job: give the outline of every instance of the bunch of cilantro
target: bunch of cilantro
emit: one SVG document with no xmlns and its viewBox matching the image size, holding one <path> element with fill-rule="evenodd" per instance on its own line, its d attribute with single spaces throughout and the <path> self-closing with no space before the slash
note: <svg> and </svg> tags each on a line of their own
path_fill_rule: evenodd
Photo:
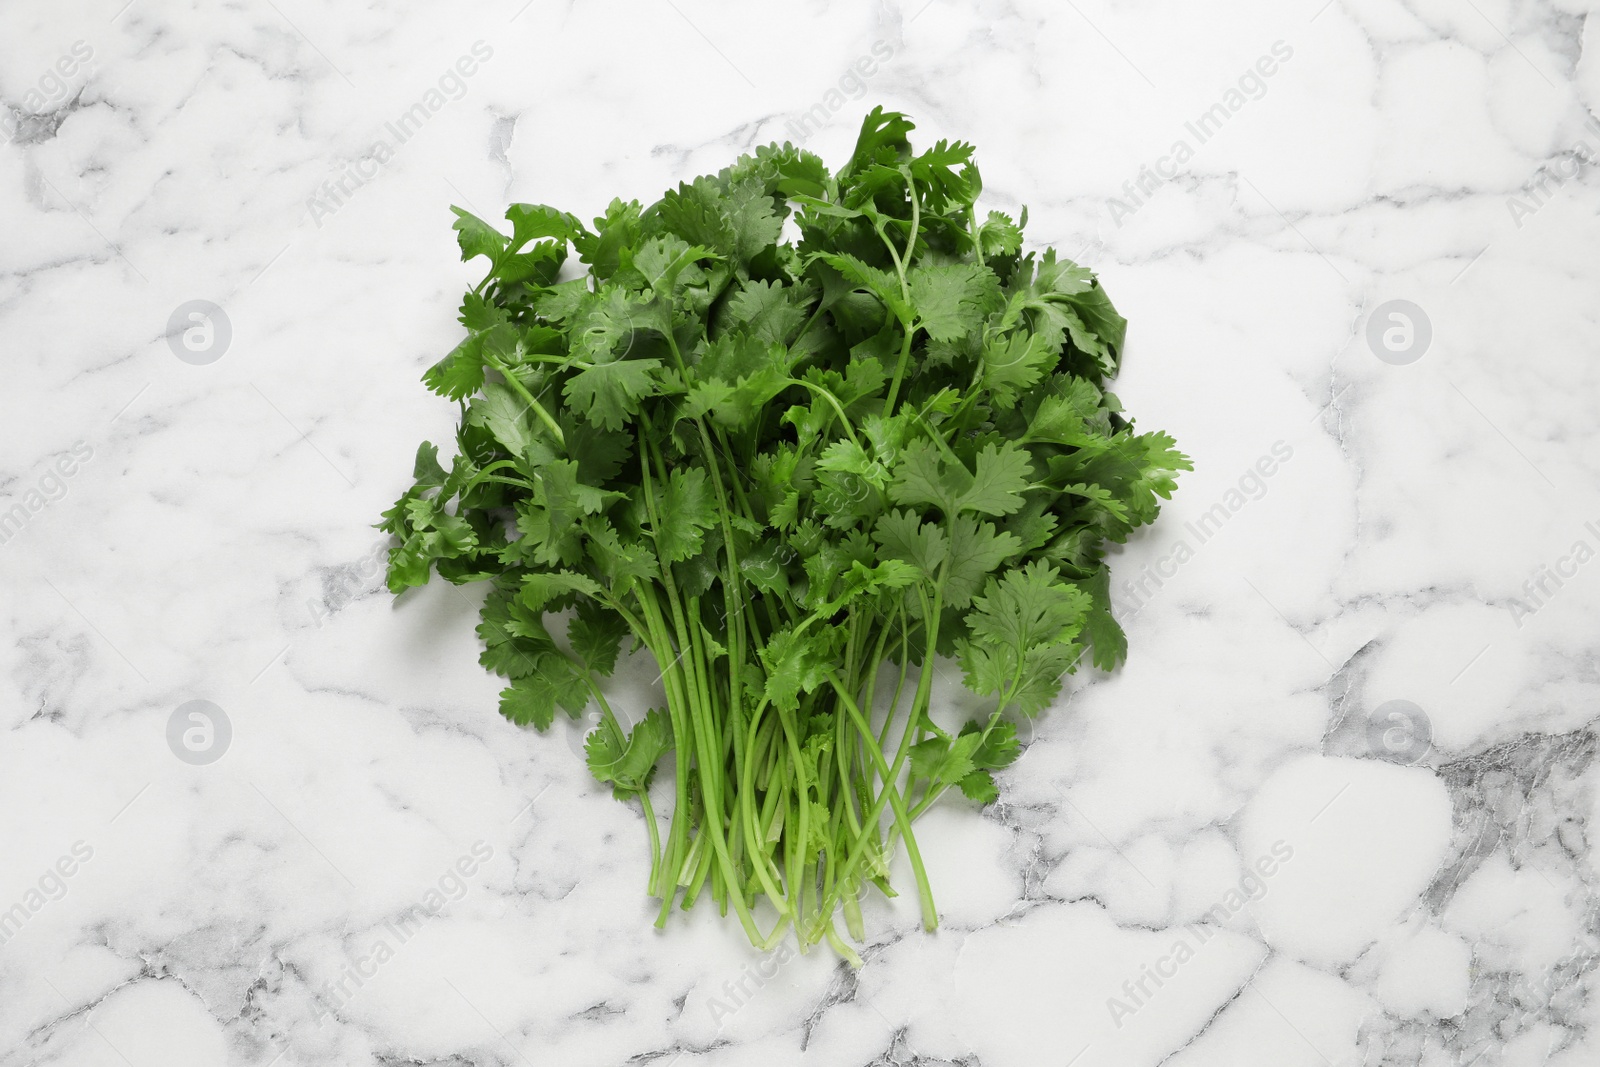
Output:
<svg viewBox="0 0 1600 1067">
<path fill-rule="evenodd" d="M 772 947 L 793 928 L 802 947 L 823 941 L 858 963 L 837 922 L 862 941 L 861 900 L 871 886 L 892 897 L 888 860 L 903 841 L 928 929 L 938 919 L 912 823 L 951 786 L 980 804 L 998 797 L 992 774 L 1019 755 L 1015 721 L 1045 709 L 1086 650 L 1103 670 L 1123 659 L 1127 643 L 1111 611 L 1104 545 L 1153 520 L 1188 461 L 1165 433 L 1136 433 L 1103 383 L 1116 372 L 1127 325 L 1090 271 L 1053 254 L 1022 253 L 1022 219 L 974 208 L 982 184 L 968 144 L 942 142 L 915 154 L 905 116 L 875 108 L 841 171 L 790 145 L 764 147 L 645 206 L 615 200 L 591 228 L 553 207 L 515 204 L 506 213 L 511 235 L 455 208 L 462 260 L 485 259 L 489 270 L 460 306 L 467 337 L 424 375 L 425 384 L 462 407 L 449 469 L 429 442 L 417 450 L 414 482 L 378 525 L 394 536 L 387 581 L 394 593 L 430 580 L 488 583 L 480 624 L 483 665 L 508 679 L 499 710 L 513 722 L 548 728 L 559 708 L 576 717 L 596 702 L 602 719 L 585 744 L 593 775 L 643 805 L 661 926 L 676 901 L 688 909 L 706 890 L 724 915 L 731 908 L 754 944 Z M 630 640 L 659 663 L 666 702 L 624 731 L 601 683 Z M 928 717 L 936 657 L 953 657 L 988 711 L 952 734 Z M 663 832 L 649 793 L 654 769 L 671 753 L 674 801 Z M 571 251 L 588 269 L 562 280 Z"/>
</svg>

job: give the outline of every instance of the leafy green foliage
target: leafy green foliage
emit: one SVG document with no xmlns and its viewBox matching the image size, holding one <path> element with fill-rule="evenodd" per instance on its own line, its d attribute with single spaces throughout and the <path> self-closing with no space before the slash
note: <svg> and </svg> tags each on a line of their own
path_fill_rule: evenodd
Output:
<svg viewBox="0 0 1600 1067">
<path fill-rule="evenodd" d="M 598 781 L 614 784 L 619 792 L 636 792 L 647 788 L 655 765 L 672 747 L 671 729 L 667 717 L 659 710 L 650 710 L 623 740 L 619 731 L 611 729 L 605 724 L 591 732 L 586 741 L 586 763 Z"/>
<path fill-rule="evenodd" d="M 488 267 L 458 311 L 467 336 L 422 375 L 426 387 L 462 406 L 450 464 L 427 442 L 416 451 L 412 483 L 378 525 L 394 537 L 387 582 L 395 593 L 431 580 L 489 583 L 478 626 L 484 667 L 508 679 L 499 708 L 509 721 L 543 730 L 599 701 L 603 720 L 585 741 L 594 777 L 644 806 L 652 847 L 651 889 L 667 909 L 707 891 L 762 944 L 750 907 L 762 895 L 805 944 L 835 937 L 834 910 L 859 923 L 856 899 L 870 885 L 890 894 L 888 856 L 904 841 L 928 925 L 937 919 L 910 823 L 952 786 L 978 804 L 999 798 L 995 775 L 1018 756 L 1017 718 L 1040 714 L 1089 650 L 1102 670 L 1123 660 L 1128 644 L 1113 615 L 1104 546 L 1153 521 L 1189 462 L 1165 433 L 1137 431 L 1105 384 L 1120 363 L 1127 328 L 1092 271 L 1053 253 L 1023 252 L 1026 219 L 976 207 L 982 184 L 969 143 L 942 141 L 918 153 L 906 117 L 874 108 L 840 171 L 792 145 L 767 145 L 646 205 L 618 199 L 589 224 L 547 205 L 512 204 L 502 228 L 457 208 L 454 226 L 463 261 Z M 623 731 L 602 688 L 629 640 L 657 663 L 666 704 Z M 956 656 L 968 687 L 991 702 L 989 715 L 950 735 L 927 716 L 937 656 Z M 664 841 L 651 806 L 653 769 L 672 752 L 675 800 Z M 892 709 L 877 680 L 884 665 L 909 677 Z M 570 252 L 586 267 L 580 277 L 559 277 Z"/>
<path fill-rule="evenodd" d="M 958 780 L 959 787 L 968 798 L 983 804 L 991 803 L 998 799 L 998 790 L 991 772 L 1007 767 L 1019 757 L 1021 750 L 1014 722 L 999 718 L 988 726 L 975 721 L 968 722 L 961 730 L 957 744 L 970 737 L 977 737 L 977 742 L 971 745 L 968 756 L 972 769 Z"/>
</svg>

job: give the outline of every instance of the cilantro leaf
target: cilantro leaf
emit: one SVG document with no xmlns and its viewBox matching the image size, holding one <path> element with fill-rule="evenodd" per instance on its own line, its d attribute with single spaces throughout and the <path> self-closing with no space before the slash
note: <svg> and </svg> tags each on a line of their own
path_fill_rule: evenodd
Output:
<svg viewBox="0 0 1600 1067">
<path fill-rule="evenodd" d="M 1084 620 L 1084 629 L 1092 645 L 1094 666 L 1106 672 L 1113 669 L 1127 657 L 1127 636 L 1113 614 L 1110 593 L 1110 570 L 1101 564 L 1089 578 L 1075 581 L 1075 586 L 1089 596 L 1092 601 Z"/>
<path fill-rule="evenodd" d="M 601 594 L 601 587 L 592 579 L 584 575 L 570 571 L 550 571 L 524 574 L 519 595 L 523 604 L 532 611 L 543 612 L 554 601 L 567 599 L 570 593 L 592 598 Z"/>
<path fill-rule="evenodd" d="M 602 490 L 579 481 L 578 464 L 568 460 L 550 460 L 544 464 L 533 496 L 516 504 L 516 525 L 523 537 L 512 545 L 523 559 L 544 564 L 574 563 L 581 557 L 583 546 L 583 528 L 580 521 L 586 516 L 597 514 L 619 494 Z"/>
<path fill-rule="evenodd" d="M 751 337 L 768 345 L 786 343 L 805 321 L 806 314 L 792 299 L 793 289 L 774 282 L 752 281 L 738 291 L 728 302 L 727 319 L 730 326 L 739 326 Z"/>
<path fill-rule="evenodd" d="M 964 795 L 980 804 L 990 804 L 998 800 L 999 792 L 992 775 L 988 770 L 975 769 L 959 780 L 959 787 Z"/>
<path fill-rule="evenodd" d="M 1023 492 L 1028 489 L 1031 463 L 1027 453 L 1012 443 L 986 446 L 977 456 L 975 472 L 969 471 L 955 456 L 942 454 L 934 444 L 923 439 L 904 448 L 890 492 L 896 503 L 934 505 L 947 515 L 972 512 L 996 516 L 1009 514 L 1023 507 Z"/>
<path fill-rule="evenodd" d="M 917 513 L 907 510 L 898 510 L 884 514 L 879 518 L 874 529 L 874 538 L 885 556 L 907 562 L 916 567 L 928 578 L 934 578 L 948 553 L 949 539 L 936 523 L 922 521 Z"/>
<path fill-rule="evenodd" d="M 945 599 L 947 606 L 961 610 L 970 604 L 988 576 L 1003 562 L 1021 551 L 1021 543 L 1014 535 L 997 531 L 992 523 L 978 521 L 966 516 L 960 516 L 951 522 L 950 556 Z"/>
<path fill-rule="evenodd" d="M 413 471 L 413 477 L 418 486 L 429 487 L 442 486 L 446 479 L 446 473 L 438 461 L 438 447 L 425 441 L 417 448 Z"/>
<path fill-rule="evenodd" d="M 559 653 L 549 653 L 538 658 L 536 671 L 517 679 L 501 693 L 499 709 L 502 715 L 517 725 L 533 725 L 536 729 L 545 730 L 552 724 L 556 707 L 561 707 L 574 717 L 580 715 L 590 699 L 587 684 L 572 663 Z"/>
<path fill-rule="evenodd" d="M 621 430 L 627 425 L 628 418 L 639 410 L 639 401 L 657 392 L 657 383 L 653 375 L 661 364 L 657 359 L 637 359 L 597 364 L 582 371 L 568 380 L 563 389 L 567 402 L 591 422 L 604 429 Z"/>
<path fill-rule="evenodd" d="M 1058 694 L 1061 676 L 1073 666 L 1081 653 L 1075 641 L 1091 608 L 1093 598 L 1076 587 L 1059 581 L 1059 571 L 1041 559 L 986 582 L 982 596 L 975 597 L 967 621 L 972 637 L 961 644 L 961 659 L 971 687 L 980 693 L 998 695 L 1023 715 L 1034 715 Z"/>
<path fill-rule="evenodd" d="M 801 694 L 812 692 L 823 684 L 828 672 L 834 668 L 833 654 L 841 633 L 833 628 L 822 628 L 807 634 L 798 634 L 786 627 L 774 633 L 759 652 L 766 669 L 765 696 L 775 707 L 785 711 L 794 711 L 799 707 Z"/>
<path fill-rule="evenodd" d="M 469 396 L 482 387 L 485 376 L 481 351 L 483 335 L 474 333 L 464 340 L 454 349 L 425 372 L 422 379 L 430 390 L 450 399 L 459 400 Z"/>
<path fill-rule="evenodd" d="M 818 253 L 816 258 L 832 267 L 849 282 L 877 297 L 896 318 L 906 320 L 912 316 L 912 309 L 905 301 L 900 284 L 894 275 L 885 270 L 870 265 L 853 255 L 846 253 Z"/>
<path fill-rule="evenodd" d="M 1013 255 L 1020 251 L 1022 240 L 1022 230 L 1010 217 L 998 211 L 990 211 L 980 229 L 980 241 L 982 254 L 986 257 L 1006 256 Z"/>
<path fill-rule="evenodd" d="M 592 673 L 609 676 L 615 668 L 622 641 L 628 634 L 627 621 L 614 611 L 603 607 L 590 600 L 581 600 L 578 604 L 574 615 L 568 625 L 568 639 L 573 651 Z"/>
<path fill-rule="evenodd" d="M 462 263 L 480 255 L 495 260 L 507 245 L 507 239 L 488 223 L 462 208 L 452 206 L 450 210 L 458 217 L 452 227 L 457 233 Z"/>
<path fill-rule="evenodd" d="M 974 770 L 973 756 L 980 739 L 974 733 L 957 737 L 953 740 L 943 737 L 931 737 L 913 746 L 911 752 L 912 773 L 915 777 L 928 779 L 934 785 L 951 785 L 959 783 Z"/>
<path fill-rule="evenodd" d="M 621 792 L 634 792 L 646 789 L 656 764 L 673 746 L 670 722 L 661 710 L 652 709 L 636 724 L 623 743 L 619 743 L 604 724 L 590 732 L 585 744 L 586 763 L 598 781 L 612 784 Z"/>
<path fill-rule="evenodd" d="M 716 524 L 716 510 L 704 469 L 696 467 L 672 470 L 660 507 L 660 525 L 656 531 L 656 542 L 662 559 L 670 563 L 686 560 L 702 551 L 704 543 L 704 531 Z"/>
<path fill-rule="evenodd" d="M 1018 332 L 1003 338 L 987 341 L 982 352 L 982 382 L 994 395 L 996 404 L 1009 405 L 1023 392 L 1037 384 L 1057 359 L 1057 352 L 1050 346 L 1046 337 L 1038 333 Z"/>
<path fill-rule="evenodd" d="M 972 762 L 975 767 L 987 770 L 998 770 L 1010 765 L 1021 755 L 1021 749 L 1015 724 L 1007 719 L 998 719 L 972 753 Z M 961 728 L 961 735 L 982 734 L 983 726 L 975 721 L 970 721 Z"/>
<path fill-rule="evenodd" d="M 476 628 L 484 647 L 479 659 L 482 665 L 497 674 L 513 679 L 528 677 L 538 671 L 540 658 L 554 650 L 554 645 L 537 614 L 530 612 L 505 590 L 498 589 L 490 594 L 480 610 L 480 621 Z"/>
<path fill-rule="evenodd" d="M 920 266 L 909 272 L 911 302 L 920 324 L 934 340 L 945 341 L 955 340 L 977 327 L 989 307 L 998 300 L 999 282 L 993 272 L 979 264 Z"/>
<path fill-rule="evenodd" d="M 467 420 L 486 427 L 497 441 L 512 455 L 520 459 L 526 459 L 534 456 L 549 457 L 553 455 L 545 440 L 547 433 L 534 417 L 526 401 L 508 385 L 497 382 L 491 382 L 482 386 L 482 397 L 473 400 L 468 409 Z"/>
<path fill-rule="evenodd" d="M 544 239 L 553 239 L 564 244 L 583 229 L 576 218 L 570 214 L 542 204 L 517 203 L 508 206 L 504 217 L 513 224 L 512 246 L 521 247 L 532 241 Z"/>
</svg>

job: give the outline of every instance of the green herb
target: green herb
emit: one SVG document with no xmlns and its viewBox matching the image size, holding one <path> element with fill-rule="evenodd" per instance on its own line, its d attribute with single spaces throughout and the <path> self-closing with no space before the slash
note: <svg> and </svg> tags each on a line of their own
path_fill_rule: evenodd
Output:
<svg viewBox="0 0 1600 1067">
<path fill-rule="evenodd" d="M 862 941 L 861 900 L 871 886 L 889 895 L 888 858 L 904 842 L 928 929 L 938 918 L 911 822 L 952 787 L 981 804 L 998 799 L 994 775 L 1020 752 L 1013 720 L 1047 708 L 1086 650 L 1103 670 L 1122 659 L 1127 643 L 1112 614 L 1103 546 L 1152 521 L 1188 462 L 1165 433 L 1137 433 L 1103 383 L 1117 371 L 1126 327 L 1092 272 L 1050 252 L 1023 254 L 1021 219 L 973 207 L 982 187 L 970 144 L 941 142 L 915 155 L 904 116 L 876 109 L 865 119 L 855 153 L 837 174 L 793 146 L 767 146 L 646 206 L 615 200 L 591 228 L 553 207 L 513 204 L 510 236 L 455 208 L 462 259 L 483 258 L 489 270 L 460 306 L 467 337 L 423 377 L 428 387 L 462 405 L 455 454 L 447 471 L 431 443 L 418 448 L 414 482 L 379 525 L 394 536 L 387 582 L 396 594 L 437 574 L 452 583 L 488 582 L 482 613 L 483 665 L 507 678 L 500 712 L 543 731 L 561 709 L 575 717 L 597 701 L 603 721 L 586 741 L 590 770 L 645 810 L 660 924 L 706 892 L 763 947 L 795 931 L 802 947 L 823 941 L 858 962 L 837 924 Z M 666 702 L 625 733 L 601 684 L 629 639 L 660 663 Z M 936 657 L 953 657 L 989 712 L 951 735 L 928 717 Z M 674 801 L 663 835 L 650 798 L 652 771 L 672 752 Z M 570 250 L 588 270 L 562 281 Z M 547 627 L 564 619 L 564 643 Z"/>
</svg>

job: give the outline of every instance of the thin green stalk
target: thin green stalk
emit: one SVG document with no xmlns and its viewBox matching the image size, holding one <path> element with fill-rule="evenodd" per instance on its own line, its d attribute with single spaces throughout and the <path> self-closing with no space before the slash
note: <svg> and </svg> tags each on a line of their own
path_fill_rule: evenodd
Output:
<svg viewBox="0 0 1600 1067">
<path fill-rule="evenodd" d="M 702 657 L 694 656 L 681 600 L 674 585 L 665 579 L 663 584 L 677 635 L 680 652 L 698 661 L 687 671 L 674 662 L 665 673 L 678 672 L 683 679 L 689 721 L 694 723 L 693 733 L 699 767 L 698 776 L 706 815 L 702 825 L 710 834 L 711 843 L 730 889 L 734 910 L 753 944 L 760 944 L 763 939 L 750 916 L 733 870 L 723 832 L 720 784 L 721 765 L 712 758 L 711 739 L 714 723 L 710 709 L 706 705 L 704 692 L 695 682 L 697 665 L 699 681 L 704 681 Z M 653 452 L 644 436 L 646 422 L 641 421 L 639 436 L 642 462 L 646 465 L 644 484 L 646 505 L 652 528 L 659 538 L 661 524 L 647 458 Z M 654 453 L 661 482 L 666 480 L 659 453 Z M 664 566 L 664 575 L 671 574 Z"/>
<path fill-rule="evenodd" d="M 808 805 L 803 802 L 809 790 L 809 781 L 806 774 L 796 726 L 787 710 L 779 706 L 779 718 L 788 744 L 790 761 L 794 784 L 793 793 L 796 798 L 795 834 L 786 834 L 786 841 L 792 842 L 797 835 L 801 843 L 806 842 L 809 825 Z M 794 857 L 786 852 L 786 871 L 788 875 L 790 912 L 797 917 L 800 913 L 799 892 L 802 872 L 796 867 Z"/>
<path fill-rule="evenodd" d="M 860 447 L 860 441 L 853 429 L 842 405 L 835 395 L 828 389 L 815 383 L 809 382 L 802 379 L 791 378 L 787 380 L 792 384 L 808 389 L 827 401 L 834 409 L 838 417 L 840 426 L 844 430 L 850 441 Z"/>
<path fill-rule="evenodd" d="M 692 909 L 708 879 L 715 869 L 712 850 L 708 848 L 701 848 L 698 860 L 694 868 L 694 872 L 685 888 L 679 907 L 683 911 L 688 911 Z M 705 836 L 704 829 L 701 830 L 701 841 Z"/>
<path fill-rule="evenodd" d="M 919 892 L 924 928 L 931 931 L 937 928 L 938 920 L 930 884 L 912 831 L 908 812 L 881 751 L 874 746 L 869 746 L 868 755 L 874 758 L 885 781 L 885 791 L 896 823 L 901 829 Z M 835 674 L 829 671 L 827 677 L 845 708 L 849 712 L 864 737 L 871 737 L 871 727 Z"/>
<path fill-rule="evenodd" d="M 664 867 L 660 895 L 663 901 L 656 925 L 663 926 L 676 894 L 676 872 L 672 866 L 683 857 L 691 821 L 691 806 L 690 799 L 694 727 L 686 709 L 687 703 L 674 661 L 667 657 L 673 647 L 651 593 L 651 599 L 639 598 L 655 636 L 651 644 L 659 662 L 666 657 L 669 667 L 663 671 L 662 680 L 666 689 L 669 718 L 672 726 L 677 758 L 677 802 L 669 832 L 668 861 Z"/>
<path fill-rule="evenodd" d="M 860 832 L 850 844 L 840 878 L 841 883 L 852 874 L 863 857 L 868 842 L 875 840 L 882 813 L 891 800 L 900 796 L 897 783 L 912 743 L 914 733 L 908 721 L 893 762 L 888 768 L 884 768 L 883 748 L 871 734 L 869 723 L 867 733 L 863 734 L 863 749 L 872 770 L 882 770 L 885 774 L 885 787 L 878 793 L 863 818 Z M 870 779 L 862 785 L 871 793 Z M 925 673 L 930 669 L 926 660 L 921 670 Z M 823 907 L 831 912 L 831 901 Z M 877 757 L 874 767 L 872 758 L 875 753 Z"/>
<path fill-rule="evenodd" d="M 714 760 L 711 746 L 714 723 L 704 701 L 704 694 L 691 682 L 693 667 L 685 669 L 675 664 L 672 669 L 684 678 L 689 719 L 694 723 L 693 733 L 698 763 L 698 773 L 705 816 L 702 823 L 702 831 L 708 831 L 712 847 L 728 881 L 734 884 L 731 859 L 728 854 L 721 818 L 720 763 Z M 754 945 L 763 941 L 748 911 L 742 895 L 735 884 L 733 892 L 733 908 Z M 682 635 L 687 630 L 682 607 L 675 588 L 667 586 L 668 600 L 678 632 Z"/>
<path fill-rule="evenodd" d="M 477 485 L 484 481 L 499 481 L 529 490 L 533 489 L 533 483 L 525 479 L 512 480 L 499 476 L 490 477 L 493 471 L 509 467 L 514 469 L 518 463 L 514 460 L 499 460 L 482 467 L 456 491 L 456 496 L 460 498 Z"/>
<path fill-rule="evenodd" d="M 498 362 L 489 360 L 488 365 L 500 372 L 503 378 L 523 399 L 560 444 L 565 446 L 564 433 L 549 413 L 510 370 Z"/>
<path fill-rule="evenodd" d="M 907 183 L 911 204 L 911 225 L 904 258 L 895 255 L 895 262 L 902 290 L 902 299 L 907 307 L 911 307 L 911 301 L 906 271 L 913 257 L 920 223 L 920 204 L 914 180 L 907 168 L 902 167 L 901 171 Z M 914 332 L 912 320 L 902 319 L 903 337 L 900 355 L 883 408 L 883 415 L 887 417 L 892 414 L 901 384 L 909 367 L 910 355 Z"/>
<path fill-rule="evenodd" d="M 888 738 L 895 714 L 899 707 L 909 667 L 909 626 L 903 601 L 898 612 L 900 627 L 901 642 L 898 677 L 886 717 L 878 739 L 880 748 L 887 748 Z"/>
<path fill-rule="evenodd" d="M 869 758 L 876 756 L 875 762 L 883 775 L 883 791 L 879 793 L 863 822 L 862 831 L 854 841 L 846 858 L 841 880 L 851 874 L 862 856 L 868 836 L 875 833 L 885 802 L 903 804 L 897 785 L 931 692 L 934 659 L 937 654 L 937 644 L 949 564 L 948 557 L 941 566 L 931 607 L 924 598 L 924 625 L 927 637 L 917 688 L 893 764 L 885 768 L 881 742 L 872 734 L 869 722 L 863 736 Z M 902 683 L 906 658 L 902 650 Z M 831 913 L 831 903 L 823 906 Z M 898 705 L 899 693 L 898 686 L 895 698 Z M 919 588 L 919 596 L 926 596 Z"/>
</svg>

